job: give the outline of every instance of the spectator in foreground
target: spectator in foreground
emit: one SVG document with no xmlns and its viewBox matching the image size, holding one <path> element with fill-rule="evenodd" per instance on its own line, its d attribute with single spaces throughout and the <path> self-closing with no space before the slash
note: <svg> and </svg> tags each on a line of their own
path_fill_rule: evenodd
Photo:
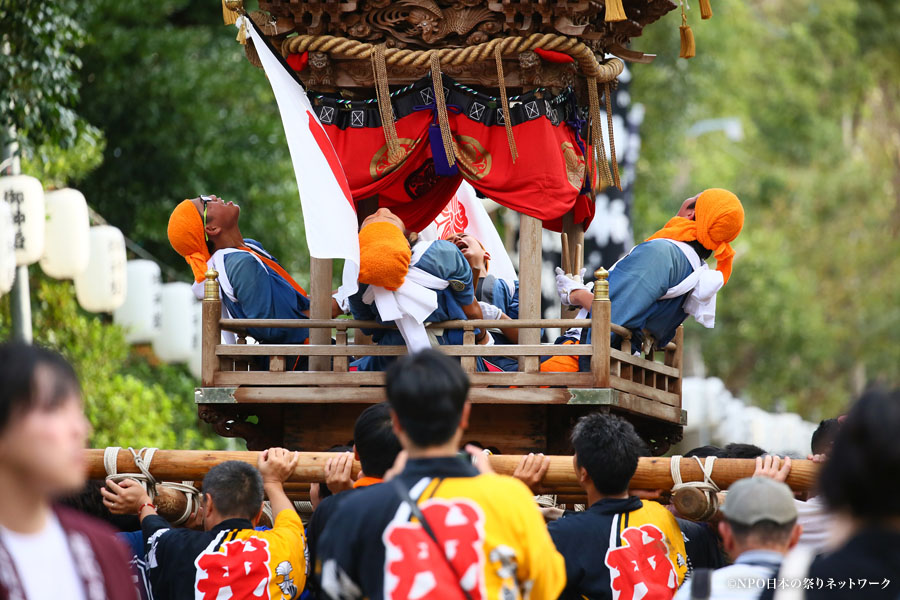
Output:
<svg viewBox="0 0 900 600">
<path fill-rule="evenodd" d="M 764 586 L 751 583 L 774 578 L 785 555 L 797 543 L 801 528 L 796 522 L 797 513 L 792 492 L 787 485 L 767 477 L 754 477 L 738 481 L 730 487 L 722 511 L 724 518 L 718 525 L 726 552 L 735 560 L 733 565 L 714 570 L 697 569 L 678 592 L 676 600 L 758 598 Z"/>
<path fill-rule="evenodd" d="M 809 549 L 799 549 L 787 557 L 779 577 L 821 579 L 824 584 L 805 591 L 808 599 L 854 599 L 858 598 L 896 600 L 900 594 L 900 444 L 897 439 L 900 428 L 900 390 L 887 391 L 871 389 L 852 407 L 836 436 L 831 452 L 821 471 L 819 487 L 826 504 L 838 522 L 849 524 L 850 532 L 844 544 L 835 550 L 815 557 Z"/>
<path fill-rule="evenodd" d="M 56 498 L 80 491 L 86 480 L 87 470 L 84 453 L 90 426 L 83 412 L 80 386 L 74 370 L 60 355 L 39 347 L 15 343 L 0 344 L 0 598 L 84 598 L 137 599 L 137 592 L 131 577 L 125 548 L 115 539 L 113 529 L 101 522 L 69 508 L 53 504 Z"/>
<path fill-rule="evenodd" d="M 116 493 L 103 495 L 115 504 L 124 503 L 139 515 L 144 535 L 150 580 L 154 597 L 175 600 L 192 600 L 196 598 L 269 598 L 273 600 L 293 600 L 299 597 L 306 580 L 305 541 L 302 523 L 283 489 L 283 483 L 293 471 L 300 456 L 280 448 L 271 448 L 259 454 L 257 469 L 241 461 L 226 461 L 211 468 L 203 479 L 203 531 L 175 529 L 159 515 L 146 492 L 135 480 L 126 480 L 110 486 Z M 274 518 L 273 529 L 259 531 L 254 529 L 262 513 L 264 494 L 269 498 Z"/>
<path fill-rule="evenodd" d="M 398 359 L 386 372 L 386 389 L 394 431 L 409 457 L 400 473 L 389 482 L 356 491 L 344 498 L 327 525 L 318 546 L 320 587 L 325 597 L 347 599 L 367 597 L 371 599 L 420 597 L 509 599 L 522 598 L 556 598 L 563 589 L 565 573 L 562 556 L 556 551 L 527 486 L 511 477 L 485 473 L 480 475 L 470 462 L 457 457 L 461 437 L 468 424 L 470 405 L 466 399 L 469 383 L 457 361 L 436 351 L 428 350 Z"/>
<path fill-rule="evenodd" d="M 641 589 L 648 600 L 670 599 L 686 575 L 687 566 L 683 537 L 674 517 L 662 504 L 628 495 L 628 485 L 637 468 L 639 457 L 645 452 L 645 445 L 629 422 L 615 416 L 596 413 L 580 418 L 573 431 L 574 465 L 581 487 L 587 492 L 589 509 L 578 513 L 568 512 L 548 525 L 553 542 L 565 559 L 567 582 L 561 599 L 609 599 L 638 597 Z"/>
</svg>

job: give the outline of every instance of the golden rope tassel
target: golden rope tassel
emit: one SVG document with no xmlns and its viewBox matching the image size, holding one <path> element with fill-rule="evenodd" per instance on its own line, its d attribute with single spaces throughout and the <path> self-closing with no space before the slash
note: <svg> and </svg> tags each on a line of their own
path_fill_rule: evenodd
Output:
<svg viewBox="0 0 900 600">
<path fill-rule="evenodd" d="M 236 37 L 236 41 L 243 45 L 246 45 L 248 36 L 246 19 L 250 18 L 246 16 L 242 16 L 241 21 L 240 27 L 238 33 Z"/>
<path fill-rule="evenodd" d="M 372 55 L 372 60 L 377 100 L 390 163 L 393 163 L 400 160 L 402 154 L 396 130 L 391 103 L 387 72 L 386 73 L 385 44 L 375 46 Z"/>
<path fill-rule="evenodd" d="M 611 82 L 605 82 L 604 87 L 604 94 L 606 102 L 606 107 L 608 130 L 610 149 L 610 158 L 612 165 L 612 176 L 613 182 L 617 189 L 622 191 L 616 153 L 614 137 L 614 130 L 612 106 L 611 98 L 612 86 Z"/>
<path fill-rule="evenodd" d="M 225 25 L 234 25 L 239 15 L 239 13 L 228 6 L 230 0 L 222 0 L 222 6 L 223 20 Z"/>
<path fill-rule="evenodd" d="M 599 95 L 596 78 L 590 77 L 586 80 L 588 81 L 590 123 L 594 160 L 596 167 L 599 171 L 600 181 L 600 190 L 605 189 L 613 184 L 606 153 L 605 144 L 602 130 L 602 126 Z"/>
<path fill-rule="evenodd" d="M 438 120 L 445 152 L 447 157 L 448 165 L 453 166 L 455 163 L 455 156 L 447 112 L 446 101 L 443 91 L 442 78 L 440 67 L 440 58 L 438 52 L 433 51 L 430 57 L 432 77 L 435 99 L 438 115 Z"/>
<path fill-rule="evenodd" d="M 502 50 L 498 44 L 494 49 L 502 109 L 509 147 L 514 164 L 518 156 L 517 147 L 513 133 L 506 88 L 502 62 Z"/>
<path fill-rule="evenodd" d="M 687 22 L 684 6 L 684 1 L 682 0 L 681 4 L 682 24 L 680 28 L 681 45 L 679 57 L 687 59 L 694 57 L 696 53 L 694 37 L 691 29 Z"/>
<path fill-rule="evenodd" d="M 622 0 L 605 0 L 605 22 L 619 22 L 627 19 L 622 3 Z"/>
<path fill-rule="evenodd" d="M 710 3 L 710 0 L 699 0 L 701 14 L 701 18 L 704 20 L 710 19 L 713 14 Z"/>
</svg>

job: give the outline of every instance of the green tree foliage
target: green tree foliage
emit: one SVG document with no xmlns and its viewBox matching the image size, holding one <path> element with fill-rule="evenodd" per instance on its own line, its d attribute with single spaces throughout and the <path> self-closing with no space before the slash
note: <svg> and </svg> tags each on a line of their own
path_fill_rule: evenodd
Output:
<svg viewBox="0 0 900 600">
<path fill-rule="evenodd" d="M 868 379 L 900 384 L 900 350 L 895 341 L 900 321 L 900 243 L 896 234 L 900 231 L 900 144 L 896 136 L 900 118 L 898 6 L 889 0 L 851 3 L 798 0 L 762 3 L 714 2 L 714 18 L 700 22 L 698 10 L 688 12 L 697 43 L 697 58 L 687 61 L 677 58 L 679 14 L 672 13 L 635 41 L 634 48 L 661 54 L 652 65 L 636 67 L 633 96 L 646 105 L 642 152 L 637 178 L 636 238 L 646 237 L 672 215 L 683 199 L 707 187 L 726 187 L 737 192 L 746 207 L 746 227 L 735 245 L 738 254 L 733 276 L 720 295 L 716 329 L 709 331 L 689 325 L 688 337 L 700 341 L 710 373 L 722 377 L 733 391 L 746 393 L 763 407 L 782 406 L 815 418 L 839 412 Z M 730 141 L 722 131 L 688 137 L 688 129 L 699 120 L 727 117 L 740 119 L 744 140 Z"/>
<path fill-rule="evenodd" d="M 249 64 L 235 39 L 236 29 L 222 25 L 220 4 L 206 0 L 172 0 L 148 3 L 95 0 L 86 25 L 90 38 L 81 54 L 83 61 L 83 89 L 78 111 L 105 133 L 107 142 L 102 165 L 77 183 L 91 203 L 114 225 L 189 278 L 190 273 L 183 260 L 172 251 L 166 237 L 166 223 L 173 206 L 182 199 L 212 193 L 242 205 L 241 228 L 245 236 L 261 240 L 301 282 L 308 281 L 308 260 L 297 189 L 277 108 L 264 73 Z"/>
</svg>

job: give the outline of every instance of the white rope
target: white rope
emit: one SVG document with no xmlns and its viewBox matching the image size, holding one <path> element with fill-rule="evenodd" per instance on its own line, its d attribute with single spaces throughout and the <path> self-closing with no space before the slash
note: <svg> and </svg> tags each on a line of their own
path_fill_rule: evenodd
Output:
<svg viewBox="0 0 900 600">
<path fill-rule="evenodd" d="M 118 454 L 122 447 L 107 447 L 104 451 L 104 465 L 107 475 L 106 479 L 118 483 L 125 479 L 132 479 L 136 481 L 143 487 L 153 502 L 158 495 L 157 486 L 164 487 L 184 493 L 186 500 L 186 505 L 183 514 L 172 523 L 176 526 L 184 525 L 195 511 L 195 507 L 199 507 L 200 499 L 200 491 L 193 485 L 193 481 L 171 482 L 157 482 L 156 478 L 150 473 L 150 467 L 157 448 L 144 448 L 136 452 L 131 446 L 128 449 L 139 472 L 135 473 L 118 473 L 117 468 Z"/>
</svg>

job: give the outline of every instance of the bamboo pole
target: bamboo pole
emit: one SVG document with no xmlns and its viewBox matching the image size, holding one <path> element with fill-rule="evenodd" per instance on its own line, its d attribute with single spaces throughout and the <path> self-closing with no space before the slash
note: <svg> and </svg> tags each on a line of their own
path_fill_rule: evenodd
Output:
<svg viewBox="0 0 900 600">
<path fill-rule="evenodd" d="M 202 480 L 208 470 L 221 462 L 236 460 L 256 465 L 258 452 L 220 451 L 157 450 L 150 467 L 150 472 L 160 481 Z M 670 489 L 674 484 L 670 471 L 669 457 L 642 457 L 629 487 L 635 489 Z M 564 490 L 568 493 L 579 489 L 571 456 L 551 456 L 550 468 L 541 483 L 542 493 L 550 493 L 554 490 Z M 720 488 L 725 489 L 736 480 L 752 476 L 755 469 L 755 459 L 719 459 L 714 464 L 712 479 Z M 321 482 L 325 480 L 324 467 L 326 461 L 336 455 L 325 452 L 301 452 L 299 463 L 289 481 L 299 483 Z M 793 460 L 787 484 L 796 491 L 806 491 L 814 485 L 819 467 L 810 460 Z M 495 455 L 490 457 L 490 463 L 495 472 L 511 476 L 522 457 L 515 455 Z M 106 475 L 103 463 L 103 449 L 87 449 L 86 454 L 90 478 L 103 479 Z M 683 481 L 703 481 L 701 466 L 695 461 L 682 461 L 680 467 Z M 120 450 L 117 460 L 118 472 L 128 472 L 134 469 L 133 459 L 127 450 Z M 354 462 L 352 477 L 357 477 L 360 467 L 358 462 Z"/>
</svg>

